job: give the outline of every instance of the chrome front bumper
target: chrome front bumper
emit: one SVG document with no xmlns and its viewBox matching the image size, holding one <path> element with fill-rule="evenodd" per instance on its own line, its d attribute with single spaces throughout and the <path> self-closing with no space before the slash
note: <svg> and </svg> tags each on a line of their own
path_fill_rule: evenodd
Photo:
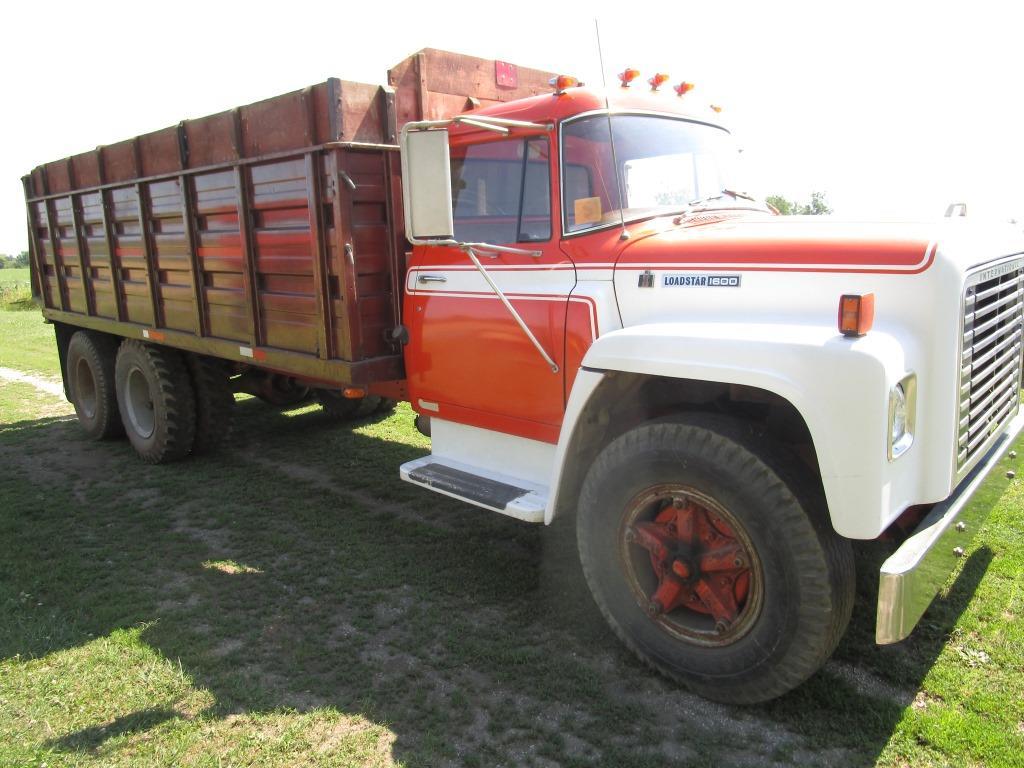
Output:
<svg viewBox="0 0 1024 768">
<path fill-rule="evenodd" d="M 1020 413 L 1010 423 L 988 453 L 960 483 L 949 498 L 937 504 L 909 538 L 881 567 L 876 626 L 876 644 L 887 644 L 897 642 L 907 637 L 916 625 L 983 524 L 989 512 L 1000 497 L 1008 481 L 1006 473 L 1017 463 L 1007 456 L 1024 426 L 1024 413 Z"/>
</svg>

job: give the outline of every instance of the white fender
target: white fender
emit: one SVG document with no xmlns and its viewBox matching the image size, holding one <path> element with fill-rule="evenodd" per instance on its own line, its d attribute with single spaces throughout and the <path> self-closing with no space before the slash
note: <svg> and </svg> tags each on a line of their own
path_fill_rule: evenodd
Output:
<svg viewBox="0 0 1024 768">
<path fill-rule="evenodd" d="M 897 473 L 887 455 L 889 390 L 908 372 L 903 347 L 894 337 L 878 330 L 856 339 L 845 338 L 833 327 L 779 324 L 661 323 L 629 327 L 601 336 L 588 351 L 572 389 L 557 448 L 546 522 L 553 518 L 564 462 L 577 424 L 606 370 L 752 386 L 772 392 L 790 402 L 804 418 L 813 439 L 833 526 L 841 536 L 866 539 L 877 537 L 920 491 L 915 484 L 915 445 L 896 461 L 901 465 Z"/>
</svg>

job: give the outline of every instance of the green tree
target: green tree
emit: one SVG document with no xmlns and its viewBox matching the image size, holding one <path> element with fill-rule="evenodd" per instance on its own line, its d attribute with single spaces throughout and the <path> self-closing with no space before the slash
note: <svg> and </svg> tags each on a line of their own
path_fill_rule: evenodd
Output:
<svg viewBox="0 0 1024 768">
<path fill-rule="evenodd" d="M 14 266 L 19 267 L 25 267 L 29 266 L 29 251 L 22 251 L 14 260 Z"/>
<path fill-rule="evenodd" d="M 830 214 L 834 211 L 828 204 L 824 192 L 812 192 L 809 203 L 802 203 L 798 201 L 790 200 L 780 195 L 774 195 L 766 197 L 766 202 L 772 206 L 782 215 L 825 215 Z"/>
</svg>

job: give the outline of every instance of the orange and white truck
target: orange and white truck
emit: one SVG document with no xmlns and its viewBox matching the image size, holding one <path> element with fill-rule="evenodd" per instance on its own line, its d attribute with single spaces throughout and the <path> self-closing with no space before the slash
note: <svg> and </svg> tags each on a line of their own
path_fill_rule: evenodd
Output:
<svg viewBox="0 0 1024 768">
<path fill-rule="evenodd" d="M 614 631 L 643 660 L 707 698 L 753 703 L 781 695 L 813 674 L 833 652 L 849 621 L 854 594 L 852 541 L 899 535 L 903 542 L 879 572 L 876 641 L 893 643 L 908 636 L 985 517 L 975 492 L 1007 475 L 1020 427 L 1024 245 L 1018 233 L 974 226 L 966 218 L 922 223 L 850 223 L 823 217 L 781 217 L 743 191 L 736 146 L 719 113 L 690 85 L 626 70 L 610 92 L 591 90 L 564 76 L 427 49 L 390 69 L 387 87 L 334 80 L 39 166 L 24 178 L 34 293 L 56 334 L 67 395 L 87 433 L 98 440 L 125 435 L 146 462 L 173 461 L 211 451 L 227 438 L 234 391 L 247 391 L 279 404 L 314 394 L 335 417 L 357 418 L 407 399 L 432 442 L 431 454 L 395 469 L 409 483 L 533 524 L 574 515 L 579 557 L 595 599 Z"/>
</svg>

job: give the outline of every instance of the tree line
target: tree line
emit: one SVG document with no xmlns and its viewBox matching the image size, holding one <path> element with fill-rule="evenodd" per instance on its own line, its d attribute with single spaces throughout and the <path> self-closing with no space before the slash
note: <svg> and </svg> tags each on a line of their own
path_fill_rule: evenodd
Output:
<svg viewBox="0 0 1024 768">
<path fill-rule="evenodd" d="M 17 256 L 13 256 L 5 254 L 0 254 L 0 268 L 8 268 L 29 267 L 29 255 L 28 251 L 22 251 Z"/>
<path fill-rule="evenodd" d="M 771 195 L 766 198 L 766 202 L 771 206 L 781 215 L 825 215 L 830 214 L 834 211 L 828 204 L 823 192 L 812 192 L 809 203 L 802 203 L 798 201 L 788 199 L 780 195 Z"/>
</svg>

